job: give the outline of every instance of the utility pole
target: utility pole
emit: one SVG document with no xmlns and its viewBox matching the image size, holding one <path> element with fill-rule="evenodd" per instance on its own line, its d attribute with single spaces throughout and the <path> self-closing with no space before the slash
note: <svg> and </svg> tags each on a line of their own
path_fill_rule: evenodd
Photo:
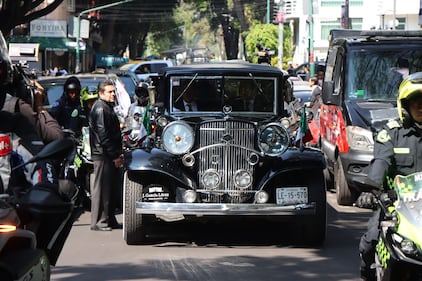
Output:
<svg viewBox="0 0 422 281">
<path fill-rule="evenodd" d="M 285 20 L 283 8 L 284 4 L 284 0 L 276 0 L 274 1 L 278 6 L 278 11 L 276 17 L 276 23 L 278 23 L 279 30 L 278 39 L 278 66 L 281 70 L 283 67 L 283 43 L 284 37 L 283 39 L 284 23 Z"/>
<path fill-rule="evenodd" d="M 351 21 L 349 17 L 349 0 L 345 0 L 345 4 L 341 6 L 341 24 L 342 28 L 347 29 L 352 29 L 351 22 Z"/>
<path fill-rule="evenodd" d="M 313 77 L 315 73 L 314 60 L 314 38 L 313 13 L 313 0 L 307 0 L 309 1 L 308 6 L 309 4 L 309 19 L 308 17 L 309 23 L 309 65 L 310 77 Z"/>
<path fill-rule="evenodd" d="M 75 69 L 75 73 L 79 73 L 81 69 L 80 60 L 80 48 L 79 44 L 81 33 L 81 17 L 82 15 L 87 13 L 104 9 L 122 4 L 133 1 L 135 0 L 125 0 L 121 1 L 96 7 L 81 11 L 78 15 L 77 20 L 77 37 L 76 44 Z"/>
</svg>

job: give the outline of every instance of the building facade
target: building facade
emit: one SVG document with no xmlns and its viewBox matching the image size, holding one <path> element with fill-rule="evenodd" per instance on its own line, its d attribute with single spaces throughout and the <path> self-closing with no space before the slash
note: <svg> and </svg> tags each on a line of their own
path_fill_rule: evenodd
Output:
<svg viewBox="0 0 422 281">
<path fill-rule="evenodd" d="M 403 1 L 391 0 L 301 0 L 284 0 L 285 24 L 289 24 L 293 32 L 292 43 L 296 46 L 293 60 L 295 63 L 300 64 L 309 60 L 309 54 L 310 40 L 313 40 L 314 61 L 324 61 L 325 59 L 328 47 L 328 37 L 330 29 L 335 29 L 342 28 L 344 21 L 346 2 L 349 3 L 348 8 L 349 22 L 352 29 L 362 29 L 366 30 L 375 29 L 383 29 L 420 30 L 419 19 L 420 0 L 406 0 L 404 5 Z"/>
</svg>

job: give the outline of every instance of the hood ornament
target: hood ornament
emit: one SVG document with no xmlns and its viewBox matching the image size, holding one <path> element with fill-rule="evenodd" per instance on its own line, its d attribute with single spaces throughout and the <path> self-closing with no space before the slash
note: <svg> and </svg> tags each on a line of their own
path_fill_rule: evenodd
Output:
<svg viewBox="0 0 422 281">
<path fill-rule="evenodd" d="M 223 112 L 224 114 L 228 114 L 232 112 L 232 106 L 228 105 L 224 105 L 226 106 L 223 106 Z"/>
</svg>

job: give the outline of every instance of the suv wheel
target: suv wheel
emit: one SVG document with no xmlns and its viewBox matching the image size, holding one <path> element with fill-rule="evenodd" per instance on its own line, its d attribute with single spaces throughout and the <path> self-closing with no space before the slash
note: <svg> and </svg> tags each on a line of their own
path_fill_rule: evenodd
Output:
<svg viewBox="0 0 422 281">
<path fill-rule="evenodd" d="M 356 198 L 356 194 L 352 191 L 348 185 L 344 172 L 343 166 L 340 157 L 338 157 L 336 162 L 334 164 L 334 186 L 335 184 L 337 203 L 340 205 L 351 205 L 355 202 Z"/>
</svg>

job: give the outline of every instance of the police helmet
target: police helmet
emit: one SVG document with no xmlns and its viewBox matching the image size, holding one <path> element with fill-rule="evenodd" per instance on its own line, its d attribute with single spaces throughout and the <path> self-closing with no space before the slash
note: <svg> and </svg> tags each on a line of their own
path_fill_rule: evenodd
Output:
<svg viewBox="0 0 422 281">
<path fill-rule="evenodd" d="M 148 85 L 149 84 L 145 82 L 141 82 L 136 86 L 135 91 L 135 100 L 136 100 L 138 105 L 141 106 L 145 106 L 147 105 L 149 101 Z"/>
<path fill-rule="evenodd" d="M 94 86 L 86 86 L 82 88 L 81 93 L 81 101 L 84 102 L 85 102 L 92 99 L 97 99 L 98 97 L 97 88 Z"/>
<path fill-rule="evenodd" d="M 148 83 L 144 82 L 141 82 L 136 86 L 135 91 L 135 95 L 138 97 L 143 97 L 148 96 Z"/>
<path fill-rule="evenodd" d="M 399 86 L 399 90 L 397 102 L 398 113 L 400 118 L 402 121 L 410 116 L 409 111 L 409 100 L 413 97 L 418 96 L 422 97 L 422 72 L 417 72 L 410 75 L 403 80 Z"/>
<path fill-rule="evenodd" d="M 78 92 L 76 93 L 79 94 L 80 94 L 81 89 L 81 85 L 79 79 L 75 76 L 71 76 L 65 81 L 64 88 L 64 92 L 67 93 L 74 91 Z"/>
</svg>

